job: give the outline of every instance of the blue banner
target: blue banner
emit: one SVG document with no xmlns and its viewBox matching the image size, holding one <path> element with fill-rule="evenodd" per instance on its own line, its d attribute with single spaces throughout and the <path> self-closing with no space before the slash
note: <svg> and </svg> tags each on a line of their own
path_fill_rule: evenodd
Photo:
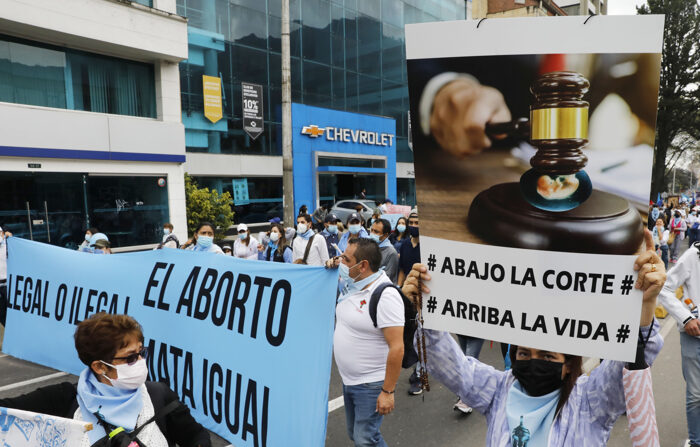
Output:
<svg viewBox="0 0 700 447">
<path fill-rule="evenodd" d="M 247 260 L 213 254 L 170 249 L 113 255 L 96 255 L 69 250 L 13 237 L 8 239 L 8 311 L 3 350 L 13 356 L 75 374 L 86 368 L 78 358 L 73 342 L 75 325 L 98 311 L 130 314 L 142 324 L 146 345 L 150 350 L 148 361 L 150 380 L 166 381 L 202 424 L 237 446 L 324 446 L 325 438 L 332 346 L 337 271 L 316 267 Z"/>
</svg>

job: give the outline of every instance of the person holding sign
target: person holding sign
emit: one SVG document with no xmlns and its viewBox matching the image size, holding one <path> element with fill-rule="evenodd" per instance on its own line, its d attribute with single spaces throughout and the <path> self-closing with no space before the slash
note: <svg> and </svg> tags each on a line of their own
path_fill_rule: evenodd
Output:
<svg viewBox="0 0 700 447">
<path fill-rule="evenodd" d="M 246 224 L 242 223 L 237 226 L 238 236 L 233 245 L 233 255 L 236 257 L 246 259 L 258 259 L 258 249 L 259 243 L 254 237 L 250 235 L 250 232 Z"/>
<path fill-rule="evenodd" d="M 217 245 L 213 243 L 215 231 L 214 225 L 205 221 L 199 224 L 195 231 L 194 236 L 181 246 L 181 249 L 189 250 L 197 252 L 208 252 L 220 254 L 223 254 L 222 249 Z"/>
<path fill-rule="evenodd" d="M 81 322 L 75 331 L 75 345 L 79 358 L 87 366 L 80 375 L 77 386 L 67 382 L 44 387 L 19 397 L 0 399 L 0 406 L 70 418 L 92 423 L 93 429 L 84 435 L 81 446 L 130 446 L 167 447 L 177 444 L 182 447 L 211 447 L 210 434 L 192 418 L 188 409 L 165 384 L 146 381 L 148 372 L 145 358 L 148 352 L 143 345 L 144 338 L 140 324 L 130 316 L 108 314 L 101 312 Z"/>
<path fill-rule="evenodd" d="M 626 410 L 623 382 L 624 362 L 606 360 L 588 376 L 582 375 L 581 357 L 539 349 L 535 347 L 511 346 L 510 354 L 513 368 L 507 371 L 499 371 L 464 354 L 449 333 L 425 329 L 424 333 L 427 352 L 427 366 L 429 373 L 443 383 L 466 403 L 486 416 L 488 425 L 486 445 L 505 447 L 528 441 L 527 445 L 552 447 L 559 446 L 605 445 L 615 421 Z M 637 257 L 633 267 L 639 272 L 635 287 L 644 290 L 636 361 L 629 369 L 643 362 L 650 366 L 664 344 L 659 332 L 659 325 L 654 320 L 655 301 L 666 280 L 664 264 L 655 252 L 651 233 L 645 229 L 646 251 Z M 425 265 L 415 264 L 403 287 L 404 294 L 417 303 L 419 292 L 430 293 L 426 283 L 431 280 Z M 424 282 L 419 291 L 419 278 Z"/>
<path fill-rule="evenodd" d="M 348 434 L 357 446 L 387 446 L 380 432 L 383 416 L 392 412 L 394 408 L 394 392 L 401 369 L 404 354 L 403 333 L 405 319 L 403 299 L 384 272 L 380 270 L 381 254 L 377 243 L 367 238 L 350 239 L 338 266 L 340 277 L 346 281 L 348 291 L 340 296 L 336 309 L 336 324 L 333 347 L 334 357 L 343 382 L 343 393 Z M 382 287 L 376 309 L 376 321 L 371 317 L 370 302 L 373 292 Z"/>
</svg>

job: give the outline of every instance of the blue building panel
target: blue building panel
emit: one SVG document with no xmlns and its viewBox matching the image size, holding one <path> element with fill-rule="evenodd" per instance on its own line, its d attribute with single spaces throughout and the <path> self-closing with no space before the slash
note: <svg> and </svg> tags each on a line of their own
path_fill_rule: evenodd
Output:
<svg viewBox="0 0 700 447">
<path fill-rule="evenodd" d="M 396 121 L 392 118 L 346 112 L 294 103 L 292 107 L 292 131 L 294 192 L 295 210 L 305 203 L 310 212 L 317 207 L 317 172 L 325 172 L 386 174 L 386 196 L 396 203 Z M 320 152 L 336 155 L 355 156 L 360 159 L 364 156 L 375 156 L 386 157 L 385 168 L 368 168 L 348 166 L 315 166 L 316 155 Z"/>
</svg>

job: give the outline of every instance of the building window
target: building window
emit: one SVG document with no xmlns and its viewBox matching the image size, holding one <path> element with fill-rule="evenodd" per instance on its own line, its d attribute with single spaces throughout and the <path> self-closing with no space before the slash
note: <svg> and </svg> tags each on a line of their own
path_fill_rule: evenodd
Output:
<svg viewBox="0 0 700 447">
<path fill-rule="evenodd" d="M 50 173 L 0 172 L 0 190 L 5 193 L 5 199 L 0 202 L 0 227 L 18 237 L 52 244 L 67 248 L 76 248 L 83 241 L 86 228 L 95 227 L 109 237 L 112 247 L 133 246 L 160 242 L 162 235 L 162 224 L 169 220 L 167 187 L 158 185 L 158 176 L 92 176 L 80 173 Z"/>
<path fill-rule="evenodd" d="M 152 65 L 51 46 L 0 35 L 0 101 L 5 102 L 84 111 L 156 118 L 154 69 Z"/>
<path fill-rule="evenodd" d="M 233 202 L 234 218 L 234 223 L 259 223 L 266 222 L 275 217 L 284 217 L 282 208 L 283 198 L 282 177 L 277 177 L 246 177 L 248 188 L 248 199 L 238 203 Z M 204 187 L 216 190 L 221 193 L 229 192 L 233 198 L 233 177 L 203 177 L 193 177 L 199 188 Z"/>
</svg>

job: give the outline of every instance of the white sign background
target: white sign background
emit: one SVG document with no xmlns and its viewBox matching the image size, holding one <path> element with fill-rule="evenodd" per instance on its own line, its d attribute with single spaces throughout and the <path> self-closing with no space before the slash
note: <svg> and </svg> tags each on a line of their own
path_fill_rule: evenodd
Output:
<svg viewBox="0 0 700 447">
<path fill-rule="evenodd" d="M 421 241 L 422 263 L 428 264 L 430 255 L 435 255 L 437 267 L 431 272 L 430 293 L 423 298 L 423 312 L 426 327 L 515 344 L 573 354 L 628 361 L 634 361 L 641 306 L 641 293 L 635 289 L 623 295 L 620 282 L 629 274 L 636 281 L 636 274 L 633 270 L 634 256 L 619 256 L 550 252 L 508 248 L 451 241 L 422 236 Z M 637 16 L 596 16 L 589 19 L 581 16 L 473 20 L 406 25 L 405 29 L 407 59 L 421 59 L 494 55 L 536 54 L 631 53 L 660 53 L 662 49 L 664 17 L 659 15 Z M 567 291 L 544 288 L 541 276 L 549 269 L 557 271 L 610 274 L 615 275 L 611 294 L 596 293 Z M 441 314 L 447 298 L 454 302 L 456 312 L 458 301 L 497 308 L 502 316 L 505 309 L 512 312 L 514 327 L 488 324 Z M 465 270 L 472 259 L 478 262 L 481 276 L 484 262 L 502 264 L 506 277 L 501 283 L 438 273 L 446 256 L 466 259 Z M 554 317 L 589 321 L 592 325 L 592 337 L 601 322 L 606 324 L 608 340 L 570 337 L 568 327 L 562 335 L 557 335 Z M 512 266 L 521 276 L 529 266 L 533 271 L 537 286 L 511 284 Z M 543 315 L 547 331 L 522 329 L 522 313 L 528 314 L 524 326 L 532 329 L 537 315 Z M 617 332 L 629 325 L 628 338 L 618 343 Z M 435 313 L 427 312 L 428 301 L 432 295 L 437 301 Z"/>
<path fill-rule="evenodd" d="M 423 296 L 423 315 L 426 328 L 443 330 L 485 339 L 570 354 L 634 362 L 641 309 L 642 292 L 634 287 L 637 276 L 632 267 L 636 256 L 579 254 L 559 252 L 546 252 L 458 242 L 422 236 L 420 245 L 422 260 L 430 269 L 435 255 L 434 270 L 428 271 L 433 279 L 425 284 L 430 288 L 430 293 Z M 488 308 L 497 309 L 498 317 L 492 319 L 489 324 Z M 463 271 L 458 275 L 457 258 L 464 260 Z M 478 272 L 467 277 L 473 260 Z M 507 309 L 512 314 L 512 325 L 504 316 Z M 542 316 L 544 327 L 536 324 L 538 314 Z M 453 273 L 445 267 L 447 257 Z M 474 307 L 469 311 L 469 304 L 479 306 L 478 313 Z M 602 323 L 605 327 L 606 338 L 601 332 L 601 328 Z M 557 278 L 560 273 L 559 283 L 565 290 L 557 286 Z M 557 317 L 561 334 L 557 333 Z M 467 306 L 457 304 L 463 301 Z M 576 282 L 576 272 L 580 273 Z"/>
</svg>

